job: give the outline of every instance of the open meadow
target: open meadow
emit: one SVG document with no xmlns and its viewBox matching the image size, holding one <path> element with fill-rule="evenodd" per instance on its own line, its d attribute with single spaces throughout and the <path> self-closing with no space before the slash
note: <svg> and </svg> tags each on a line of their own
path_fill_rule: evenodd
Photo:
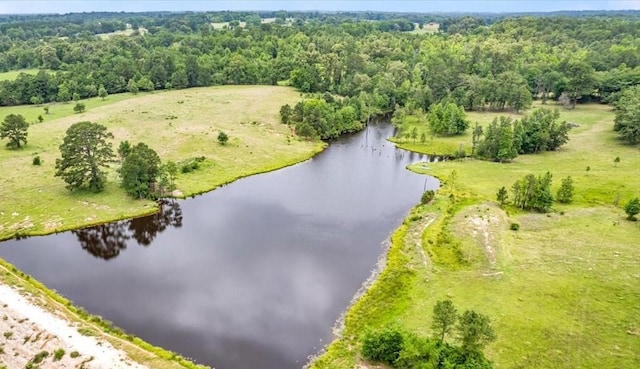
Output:
<svg viewBox="0 0 640 369">
<path fill-rule="evenodd" d="M 35 75 L 39 72 L 39 69 L 23 69 L 19 70 L 14 70 L 0 73 L 0 81 L 12 81 L 16 79 L 20 73 Z"/>
<path fill-rule="evenodd" d="M 511 163 L 502 164 L 470 159 L 411 165 L 410 170 L 439 177 L 444 182 L 433 203 L 415 207 L 393 237 L 386 268 L 371 289 L 347 312 L 344 332 L 313 365 L 318 368 L 352 367 L 362 362 L 356 349 L 359 335 L 367 327 L 379 328 L 392 322 L 423 336 L 431 336 L 432 310 L 437 301 L 451 299 L 460 311 L 470 309 L 489 315 L 498 338 L 485 349 L 486 356 L 499 368 L 636 368 L 640 366 L 640 242 L 640 222 L 627 221 L 622 206 L 631 198 L 640 195 L 640 150 L 617 140 L 612 130 L 613 114 L 609 106 L 598 105 L 580 105 L 574 110 L 561 110 L 561 119 L 581 125 L 571 130 L 569 143 L 557 151 L 536 155 L 520 155 Z M 542 174 L 549 170 L 554 176 L 553 193 L 559 186 L 560 178 L 572 176 L 575 188 L 574 202 L 567 205 L 554 204 L 553 212 L 546 214 L 523 212 L 509 205 L 501 207 L 496 203 L 496 192 L 502 185 L 509 189 L 516 180 L 527 174 Z M 423 144 L 403 143 L 399 146 L 430 153 L 433 147 L 471 145 L 470 134 L 463 137 L 439 139 Z M 472 113 L 471 120 L 487 125 L 498 113 Z M 519 231 L 509 230 L 512 223 L 519 223 Z M 621 157 L 620 163 L 614 163 L 614 157 Z"/>
<path fill-rule="evenodd" d="M 28 144 L 19 150 L 0 149 L 0 163 L 2 170 L 0 181 L 0 239 L 20 234 L 25 235 L 43 234 L 155 212 L 156 206 L 152 201 L 132 200 L 119 186 L 116 162 L 111 166 L 105 191 L 98 193 L 82 191 L 69 192 L 60 178 L 54 177 L 56 158 L 60 157 L 59 147 L 69 125 L 81 121 L 90 121 L 105 125 L 114 135 L 114 152 L 121 140 L 129 140 L 132 144 L 144 142 L 157 151 L 163 161 L 171 160 L 180 164 L 204 157 L 199 169 L 190 173 L 179 173 L 176 182 L 179 196 L 189 196 L 205 192 L 244 176 L 276 169 L 308 159 L 324 147 L 323 143 L 297 140 L 293 137 L 289 128 L 279 122 L 278 109 L 285 103 L 294 104 L 300 96 L 291 88 L 266 86 L 226 86 L 173 91 L 134 96 L 129 94 L 109 96 L 104 102 L 98 98 L 86 101 L 87 112 L 72 115 L 72 104 L 51 105 L 50 111 L 55 120 L 46 115 L 45 122 L 29 126 Z M 42 112 L 42 106 L 2 107 L 0 115 L 23 114 L 30 123 Z M 217 142 L 217 134 L 223 130 L 230 138 L 224 147 Z M 41 166 L 31 165 L 34 156 L 40 156 L 43 162 Z"/>
</svg>

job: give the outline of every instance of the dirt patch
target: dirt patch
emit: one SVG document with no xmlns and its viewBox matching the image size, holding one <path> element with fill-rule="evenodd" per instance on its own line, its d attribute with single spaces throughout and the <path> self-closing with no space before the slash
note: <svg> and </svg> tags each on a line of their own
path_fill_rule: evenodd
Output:
<svg viewBox="0 0 640 369">
<path fill-rule="evenodd" d="M 454 228 L 458 236 L 469 241 L 469 239 L 480 249 L 490 268 L 493 269 L 496 267 L 500 242 L 500 235 L 507 225 L 507 217 L 503 210 L 493 203 L 487 203 L 466 208 L 456 216 Z M 491 273 L 492 276 L 497 274 Z"/>
<path fill-rule="evenodd" d="M 44 309 L 31 297 L 25 297 L 16 290 L 6 285 L 0 284 L 0 367 L 4 365 L 8 368 L 24 368 L 30 361 L 43 369 L 54 368 L 116 369 L 144 369 L 148 367 L 136 363 L 129 359 L 124 352 L 113 347 L 110 343 L 89 335 L 91 331 L 76 326 L 63 317 Z"/>
</svg>

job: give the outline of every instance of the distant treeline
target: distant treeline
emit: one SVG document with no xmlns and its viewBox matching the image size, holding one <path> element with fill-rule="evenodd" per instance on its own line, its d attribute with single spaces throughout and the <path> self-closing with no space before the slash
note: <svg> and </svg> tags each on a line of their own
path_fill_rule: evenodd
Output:
<svg viewBox="0 0 640 369">
<path fill-rule="evenodd" d="M 568 13 L 575 16 L 509 17 L 486 14 L 470 16 L 359 12 L 355 13 L 280 12 L 146 13 L 90 13 L 59 15 L 0 16 L 0 71 L 34 68 L 42 70 L 35 75 L 22 74 L 14 81 L 0 81 L 0 105 L 37 104 L 96 96 L 102 85 L 109 94 L 120 92 L 229 84 L 274 84 L 285 80 L 303 92 L 324 93 L 357 98 L 370 114 L 387 113 L 406 106 L 409 111 L 427 110 L 429 106 L 447 99 L 469 110 L 519 110 L 528 107 L 533 99 L 557 99 L 570 106 L 583 101 L 614 102 L 623 89 L 640 83 L 640 12 Z M 438 22 L 442 32 L 431 34 L 413 33 L 414 23 Z M 128 29 L 132 34 L 99 38 L 96 34 Z M 212 23 L 230 22 L 223 28 L 213 28 Z"/>
</svg>

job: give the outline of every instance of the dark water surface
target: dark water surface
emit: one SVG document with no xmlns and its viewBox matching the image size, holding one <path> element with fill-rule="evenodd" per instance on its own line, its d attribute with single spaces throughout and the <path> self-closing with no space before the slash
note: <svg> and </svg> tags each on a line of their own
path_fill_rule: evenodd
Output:
<svg viewBox="0 0 640 369">
<path fill-rule="evenodd" d="M 419 198 L 424 188 L 436 189 L 438 180 L 413 174 L 405 169 L 406 165 L 426 158 L 394 148 L 386 139 L 394 133 L 390 124 L 379 124 L 330 144 L 329 148 L 310 161 L 288 168 L 247 178 L 193 199 L 164 203 L 162 214 L 61 234 L 0 243 L 0 256 L 92 313 L 103 316 L 125 330 L 150 342 L 220 369 L 262 368 L 267 369 L 298 369 L 332 338 L 331 327 L 370 273 L 383 249 L 382 244 Z"/>
</svg>

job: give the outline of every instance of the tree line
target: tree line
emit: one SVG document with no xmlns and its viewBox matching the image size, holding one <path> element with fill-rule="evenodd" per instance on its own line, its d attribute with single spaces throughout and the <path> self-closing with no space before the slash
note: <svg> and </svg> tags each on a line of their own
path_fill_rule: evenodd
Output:
<svg viewBox="0 0 640 369">
<path fill-rule="evenodd" d="M 532 98 L 562 99 L 570 106 L 583 101 L 614 102 L 625 87 L 640 83 L 639 20 L 635 15 L 598 18 L 546 17 L 519 17 L 492 19 L 477 17 L 438 18 L 444 31 L 430 36 L 409 33 L 409 23 L 429 19 L 425 14 L 418 20 L 415 15 L 391 16 L 368 14 L 374 20 L 363 21 L 363 15 L 332 15 L 316 13 L 244 13 L 97 14 L 82 23 L 79 16 L 67 15 L 84 31 L 66 32 L 56 16 L 0 18 L 0 71 L 27 68 L 42 69 L 36 75 L 22 74 L 14 81 L 0 81 L 0 105 L 45 103 L 97 96 L 102 85 L 108 94 L 227 84 L 275 84 L 279 81 L 288 81 L 303 92 L 329 93 L 368 100 L 374 109 L 386 113 L 407 105 L 427 112 L 430 105 L 449 100 L 468 110 L 521 110 L 530 106 Z M 145 28 L 147 32 L 133 32 L 130 36 L 96 37 L 96 32 L 119 30 L 128 25 L 134 30 Z M 211 21 L 247 21 L 247 25 L 213 29 Z M 272 14 L 279 22 L 261 23 L 258 18 Z"/>
</svg>

